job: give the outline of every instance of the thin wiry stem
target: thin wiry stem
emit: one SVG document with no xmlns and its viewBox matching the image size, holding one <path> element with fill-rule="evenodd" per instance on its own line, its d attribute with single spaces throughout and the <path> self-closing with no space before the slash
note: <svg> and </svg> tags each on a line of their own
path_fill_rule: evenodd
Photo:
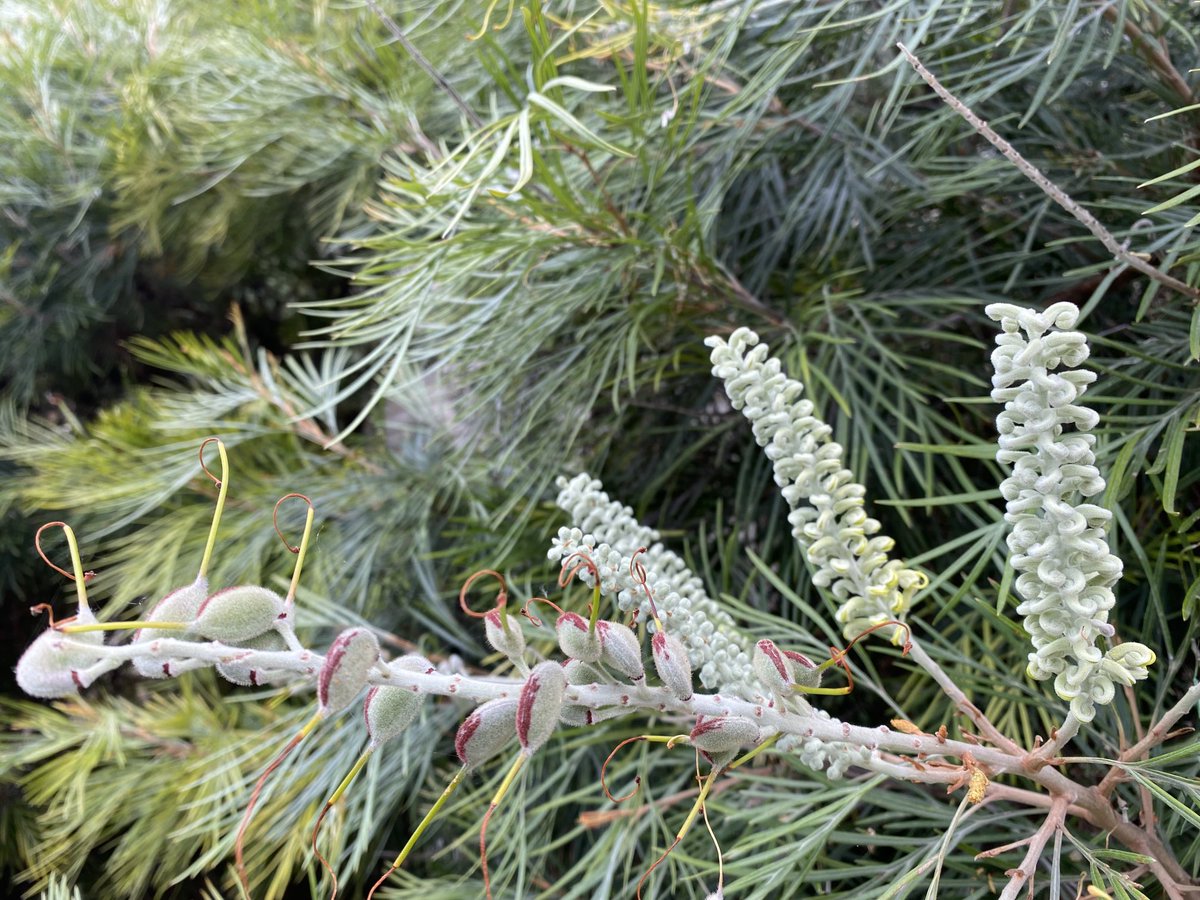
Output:
<svg viewBox="0 0 1200 900">
<path fill-rule="evenodd" d="M 381 21 L 394 38 L 406 51 L 423 71 L 427 73 L 476 128 L 482 128 L 484 123 L 448 81 L 411 42 L 397 23 L 372 0 L 367 0 L 367 5 Z"/>
<path fill-rule="evenodd" d="M 909 63 L 920 76 L 948 106 L 957 113 L 1055 202 L 1087 228 L 1116 259 L 1190 298 L 1195 302 L 1200 302 L 1200 291 L 1156 268 L 1125 247 L 1089 212 L 1072 199 L 968 107 L 944 87 L 923 65 L 918 58 L 901 43 L 897 45 Z"/>
</svg>

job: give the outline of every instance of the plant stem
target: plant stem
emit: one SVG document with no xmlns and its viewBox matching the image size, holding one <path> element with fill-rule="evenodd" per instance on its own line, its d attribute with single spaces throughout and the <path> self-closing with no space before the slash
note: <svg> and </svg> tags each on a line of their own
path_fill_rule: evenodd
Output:
<svg viewBox="0 0 1200 900">
<path fill-rule="evenodd" d="M 960 100 L 948 91 L 903 44 L 896 44 L 917 73 L 943 101 L 1016 166 L 1018 170 L 1034 183 L 1056 203 L 1086 227 L 1116 259 L 1188 297 L 1194 302 L 1200 301 L 1200 291 L 1154 267 L 1122 245 L 1093 215 L 1077 203 L 1033 165 L 1023 158 L 1011 144 L 1001 137 Z"/>
</svg>

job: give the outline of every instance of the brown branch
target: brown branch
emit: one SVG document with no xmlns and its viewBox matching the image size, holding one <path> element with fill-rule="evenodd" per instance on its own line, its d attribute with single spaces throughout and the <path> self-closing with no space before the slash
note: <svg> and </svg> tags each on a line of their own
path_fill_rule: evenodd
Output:
<svg viewBox="0 0 1200 900">
<path fill-rule="evenodd" d="M 1125 34 L 1167 84 L 1185 104 L 1195 103 L 1195 97 L 1185 78 L 1171 61 L 1168 51 L 1143 32 L 1127 14 L 1122 27 Z M 1104 18 L 1115 24 L 1118 18 L 1118 11 L 1115 4 L 1110 3 L 1102 11 Z"/>
<path fill-rule="evenodd" d="M 1028 883 L 1032 891 L 1033 876 L 1049 838 L 1062 828 L 1068 804 L 1066 798 L 1056 797 L 1051 806 L 1050 811 L 1042 825 L 1029 840 L 1029 848 L 1022 862 L 1018 868 L 1009 872 L 1010 880 L 1001 894 L 1000 900 L 1016 900 L 1024 886 Z"/>
<path fill-rule="evenodd" d="M 410 41 L 396 22 L 382 10 L 374 0 L 366 0 L 366 4 L 381 21 L 397 42 L 403 47 L 422 70 L 426 72 L 476 128 L 483 128 L 483 122 L 450 83 Z"/>
<path fill-rule="evenodd" d="M 1171 709 L 1166 712 L 1158 722 L 1149 729 L 1144 737 L 1120 755 L 1119 760 L 1123 762 L 1130 762 L 1142 759 L 1150 749 L 1164 741 L 1173 727 L 1200 699 L 1200 682 L 1190 688 Z M 1107 798 L 1118 783 L 1125 778 L 1121 767 L 1114 766 L 1101 781 L 1097 789 L 1101 796 Z"/>
<path fill-rule="evenodd" d="M 1034 165 L 1026 160 L 1011 144 L 1001 137 L 960 100 L 948 91 L 903 44 L 898 44 L 899 49 L 916 72 L 943 101 L 1007 158 L 1023 174 L 1060 206 L 1088 229 L 1115 258 L 1156 281 L 1177 291 L 1195 302 L 1200 302 L 1200 291 L 1156 268 L 1121 244 L 1093 215 L 1071 198 Z"/>
</svg>

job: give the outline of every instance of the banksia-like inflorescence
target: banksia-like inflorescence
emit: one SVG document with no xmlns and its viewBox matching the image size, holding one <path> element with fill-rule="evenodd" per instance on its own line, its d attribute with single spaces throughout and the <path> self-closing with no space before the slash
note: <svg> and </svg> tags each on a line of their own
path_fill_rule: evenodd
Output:
<svg viewBox="0 0 1200 900">
<path fill-rule="evenodd" d="M 732 406 L 752 422 L 755 438 L 773 464 L 775 480 L 792 511 L 789 516 L 794 537 L 806 553 L 816 586 L 827 588 L 840 603 L 836 616 L 847 639 L 887 620 L 900 618 L 908 611 L 915 593 L 928 582 L 924 575 L 887 556 L 895 544 L 888 536 L 879 535 L 880 524 L 864 511 L 865 489 L 842 463 L 842 447 L 831 439 L 832 428 L 815 415 L 812 402 L 801 398 L 803 384 L 784 375 L 780 361 L 769 356 L 769 348 L 748 328 L 738 328 L 727 341 L 715 336 L 707 338 L 714 375 L 723 380 Z"/>
<path fill-rule="evenodd" d="M 1147 677 L 1147 669 L 1156 655 L 1142 644 L 1126 643 L 1101 651 L 1096 641 L 1115 635 L 1107 617 L 1116 600 L 1112 589 L 1122 574 L 1122 561 L 1110 552 L 1105 532 L 1112 514 L 1086 499 L 1103 494 L 1106 484 L 1095 464 L 1093 430 L 1099 415 L 1077 402 L 1096 375 L 1079 367 L 1090 355 L 1085 335 L 1072 330 L 1080 313 L 1072 303 L 1059 302 L 1040 312 L 1008 304 L 990 304 L 985 312 L 1002 326 L 992 358 L 994 369 L 992 399 L 1005 405 L 997 420 L 999 439 L 998 462 L 1013 469 L 1001 486 L 1011 530 L 1007 540 L 1022 602 L 1017 609 L 1034 644 L 1027 671 L 1039 681 L 1053 677 L 1056 695 L 1070 702 L 1072 712 L 1082 723 L 1093 720 L 1096 705 L 1111 702 L 1117 684 L 1128 685 Z"/>
<path fill-rule="evenodd" d="M 570 571 L 583 554 L 597 566 L 603 596 L 615 594 L 619 608 L 627 612 L 635 609 L 644 621 L 652 619 L 652 603 L 666 628 L 685 644 L 703 686 L 751 698 L 760 691 L 751 672 L 748 641 L 738 630 L 732 618 L 705 594 L 703 584 L 677 554 L 661 545 L 659 533 L 638 523 L 630 508 L 610 499 L 600 481 L 582 473 L 571 479 L 559 478 L 557 503 L 568 515 L 574 527 L 561 527 L 547 556 Z M 577 568 L 578 578 L 593 586 L 595 574 L 585 566 Z M 631 564 L 635 555 L 646 576 L 644 584 L 632 575 Z"/>
</svg>

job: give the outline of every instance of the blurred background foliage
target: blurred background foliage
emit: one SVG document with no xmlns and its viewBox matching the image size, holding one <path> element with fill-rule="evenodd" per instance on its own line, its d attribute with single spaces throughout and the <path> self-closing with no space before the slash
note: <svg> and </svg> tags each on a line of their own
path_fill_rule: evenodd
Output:
<svg viewBox="0 0 1200 900">
<path fill-rule="evenodd" d="M 1195 6 L 1146 0 L 646 3 L 296 2 L 289 0 L 0 0 L 0 509 L 5 657 L 13 660 L 37 628 L 26 607 L 67 593 L 32 556 L 35 525 L 61 517 L 77 528 L 107 615 L 129 615 L 194 576 L 213 493 L 195 461 L 201 439 L 219 434 L 232 449 L 231 497 L 212 574 L 215 582 L 285 583 L 291 559 L 269 526 L 274 499 L 296 489 L 314 498 L 320 523 L 301 594 L 301 628 L 316 647 L 345 625 L 368 621 L 401 648 L 472 666 L 494 664 L 450 599 L 473 569 L 499 567 L 527 594 L 554 582 L 543 552 L 563 517 L 552 505 L 554 477 L 587 469 L 681 551 L 751 633 L 820 652 L 832 639 L 829 603 L 809 582 L 765 460 L 710 378 L 702 338 L 746 323 L 761 332 L 831 423 L 900 553 L 934 577 L 913 619 L 932 651 L 1000 727 L 1028 742 L 1062 720 L 1062 704 L 1023 676 L 1025 646 L 1006 572 L 989 388 L 987 301 L 1077 302 L 1093 340 L 1100 446 L 1125 574 L 1115 618 L 1121 636 L 1159 651 L 1151 681 L 1101 713 L 1079 752 L 1111 757 L 1194 677 L 1200 530 L 1200 320 L 1194 303 L 1124 268 L 921 85 L 894 50 L 901 40 L 971 107 L 1133 249 L 1191 285 L 1200 282 L 1194 203 L 1200 148 Z M 206 673 L 152 684 L 118 673 L 73 703 L 35 704 L 19 698 L 5 668 L 0 864 L 19 891 L 56 897 L 218 896 L 231 891 L 231 841 L 252 781 L 305 713 L 305 697 L 230 689 Z M 956 800 L 863 776 L 833 783 L 787 758 L 768 758 L 709 802 L 731 898 L 898 895 L 927 889 Z M 624 722 L 552 741 L 494 823 L 493 883 L 508 896 L 627 897 L 687 812 L 673 799 L 693 777 L 688 761 L 636 749 L 620 759 L 614 780 L 642 774 L 647 807 L 615 812 L 596 776 L 608 748 L 648 723 Z M 449 735 L 466 710 L 430 703 L 419 729 L 372 762 L 323 832 L 346 888 L 361 893 L 410 831 L 451 770 Z M 256 815 L 249 858 L 258 897 L 323 896 L 329 889 L 307 846 L 312 817 L 358 752 L 357 718 L 348 716 L 291 758 Z M 473 835 L 498 772 L 459 796 L 385 897 L 468 897 L 481 893 Z M 886 647 L 855 654 L 859 690 L 825 708 L 864 725 L 901 715 L 931 730 L 954 721 L 947 700 Z M 973 853 L 1029 834 L 1029 816 L 995 803 L 960 826 L 939 878 L 943 896 L 989 896 L 1014 854 L 974 863 Z M 1064 896 L 1091 882 L 1128 897 L 1130 864 L 1105 853 L 1103 836 L 1081 831 L 1064 857 Z M 716 859 L 696 831 L 653 881 L 657 896 L 702 897 L 716 884 Z M 1153 810 L 1185 869 L 1200 868 L 1195 816 L 1162 801 Z M 1194 754 L 1149 771 L 1196 795 Z"/>
</svg>

